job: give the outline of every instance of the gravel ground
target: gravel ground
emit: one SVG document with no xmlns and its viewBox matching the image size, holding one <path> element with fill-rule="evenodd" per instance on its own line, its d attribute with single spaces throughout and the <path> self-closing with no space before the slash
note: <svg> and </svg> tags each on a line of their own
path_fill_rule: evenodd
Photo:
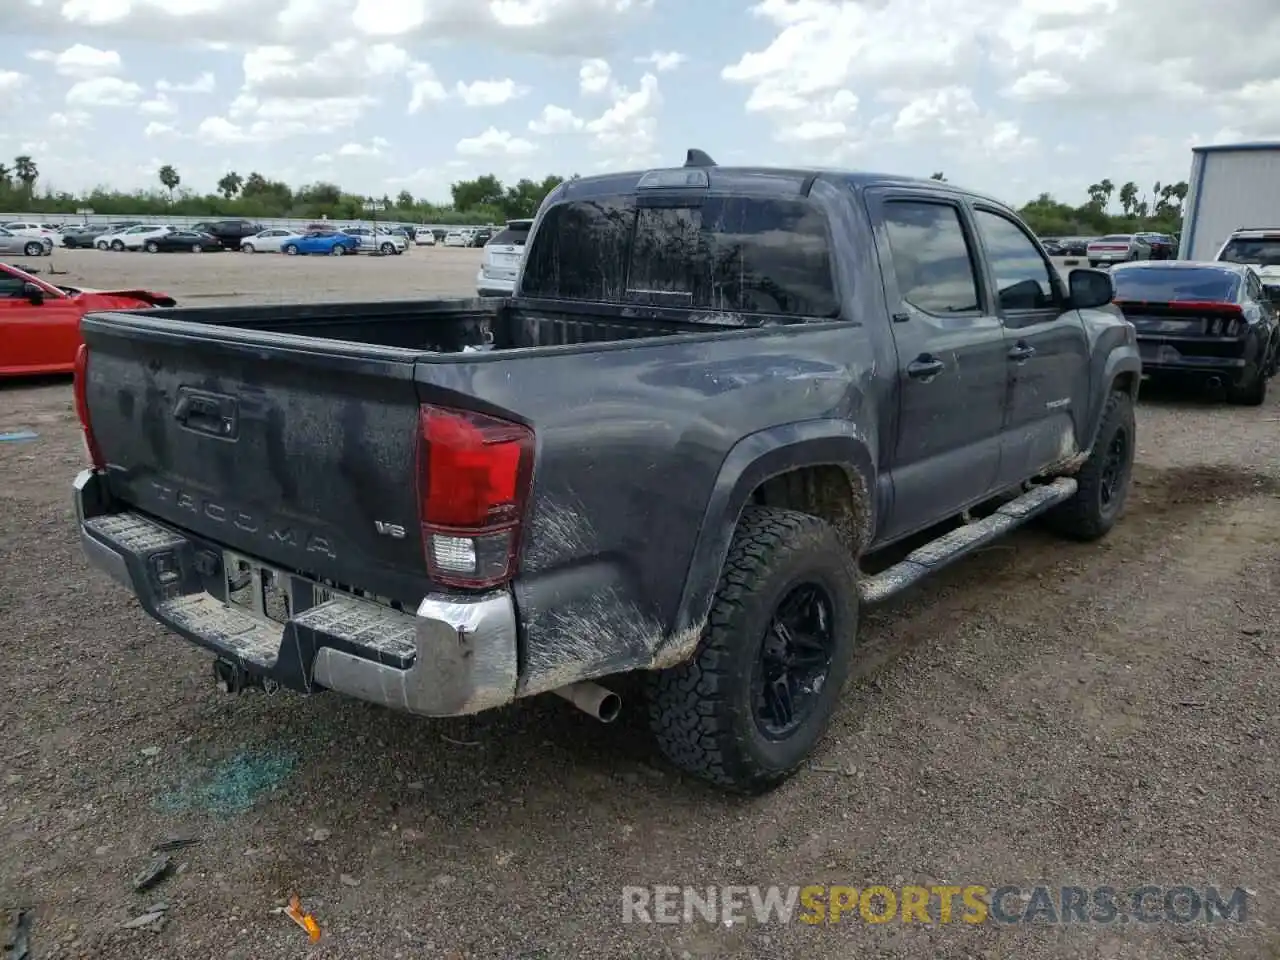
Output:
<svg viewBox="0 0 1280 960">
<path fill-rule="evenodd" d="M 169 293 L 188 306 L 246 303 L 383 299 L 438 295 L 475 295 L 475 280 L 484 252 L 479 249 L 411 246 L 404 255 L 387 257 L 286 256 L 271 254 L 246 255 L 234 252 L 175 254 L 117 253 L 56 248 L 51 258 L 15 259 L 13 264 L 40 269 L 40 276 L 60 284 L 122 289 L 140 286 Z"/>
<path fill-rule="evenodd" d="M 1102 544 L 1076 545 L 1024 530 L 867 617 L 860 671 L 811 767 L 766 798 L 731 800 L 675 773 L 651 752 L 635 710 L 603 727 L 551 697 L 469 719 L 425 722 L 337 697 L 216 693 L 207 658 L 157 627 L 124 592 L 85 567 L 73 532 L 68 483 L 83 461 L 66 379 L 0 386 L 0 429 L 36 429 L 37 441 L 0 444 L 0 722 L 7 761 L 0 773 L 0 908 L 31 907 L 34 958 L 615 958 L 753 957 L 834 960 L 871 954 L 903 958 L 1280 957 L 1276 755 L 1280 636 L 1272 610 L 1280 568 L 1280 470 L 1276 441 L 1280 402 L 1255 410 L 1149 392 L 1140 405 L 1137 482 L 1124 520 Z M 621 923 L 621 887 L 633 884 L 1072 884 L 1128 888 L 1144 883 L 1252 889 L 1248 923 L 1048 926 L 724 924 L 650 925 Z M 199 258 L 58 253 L 69 282 L 162 286 L 183 300 L 228 288 L 243 298 L 407 296 L 470 287 L 478 254 L 435 249 L 392 260 L 317 261 L 216 255 Z M 154 844 L 177 835 L 201 840 L 172 854 L 176 873 L 144 895 L 131 892 Z M 296 892 L 324 930 L 319 944 L 273 910 Z M 120 927 L 159 899 L 170 905 L 161 931 Z"/>
</svg>

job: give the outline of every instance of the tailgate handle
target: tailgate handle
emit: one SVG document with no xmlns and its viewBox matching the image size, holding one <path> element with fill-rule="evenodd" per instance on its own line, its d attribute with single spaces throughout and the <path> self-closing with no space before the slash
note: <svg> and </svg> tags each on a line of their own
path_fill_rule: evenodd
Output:
<svg viewBox="0 0 1280 960">
<path fill-rule="evenodd" d="M 174 418 L 185 427 L 194 431 L 225 439 L 235 439 L 238 423 L 235 398 L 221 395 L 201 392 L 180 388 L 178 401 L 174 409 Z"/>
</svg>

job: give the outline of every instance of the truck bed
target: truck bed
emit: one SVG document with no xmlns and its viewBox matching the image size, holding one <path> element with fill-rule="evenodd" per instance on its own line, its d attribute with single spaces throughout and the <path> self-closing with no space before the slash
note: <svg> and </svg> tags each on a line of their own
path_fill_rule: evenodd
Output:
<svg viewBox="0 0 1280 960">
<path fill-rule="evenodd" d="M 313 337 L 367 345 L 445 354 L 476 351 L 503 351 L 717 332 L 759 325 L 737 315 L 725 315 L 714 320 L 689 320 L 685 311 L 649 307 L 603 315 L 597 310 L 575 310 L 571 304 L 554 311 L 515 307 L 505 301 L 465 298 L 407 301 L 149 309 L 134 315 L 147 318 L 175 320 L 292 337 Z"/>
</svg>

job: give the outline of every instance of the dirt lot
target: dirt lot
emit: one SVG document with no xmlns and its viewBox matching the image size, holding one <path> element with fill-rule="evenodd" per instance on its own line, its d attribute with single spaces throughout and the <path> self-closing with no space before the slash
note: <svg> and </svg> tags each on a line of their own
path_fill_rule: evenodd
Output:
<svg viewBox="0 0 1280 960">
<path fill-rule="evenodd" d="M 1276 742 L 1280 739 L 1280 634 L 1273 609 L 1280 572 L 1280 402 L 1254 410 L 1150 392 L 1140 405 L 1138 481 L 1122 524 L 1101 545 L 1069 545 L 1035 530 L 1019 533 L 867 618 L 861 671 L 813 765 L 768 798 L 732 801 L 676 774 L 651 753 L 635 710 L 602 727 L 552 697 L 468 720 L 424 722 L 336 697 L 216 693 L 207 658 L 156 627 L 122 591 L 85 567 L 73 530 L 68 483 L 83 461 L 67 381 L 0 386 L 0 431 L 30 427 L 38 440 L 0 444 L 0 722 L 6 753 L 0 776 L 0 907 L 33 907 L 33 958 L 693 958 L 970 958 L 1280 957 Z M 1247 924 L 901 925 L 622 924 L 621 887 L 651 884 L 1019 884 L 1243 886 L 1253 891 Z M 394 296 L 469 290 L 478 254 L 432 249 L 388 261 L 58 254 L 71 282 L 161 286 L 184 300 Z M 202 840 L 173 854 L 179 872 L 146 895 L 130 890 L 154 843 L 179 834 Z M 273 909 L 296 891 L 325 931 L 317 945 Z M 158 899 L 170 904 L 161 932 L 120 928 Z"/>
<path fill-rule="evenodd" d="M 116 253 L 56 248 L 52 257 L 14 260 L 18 265 L 39 267 L 41 276 L 57 283 L 105 288 L 146 287 L 170 293 L 187 305 L 277 302 L 304 300 L 366 300 L 446 294 L 474 295 L 476 277 L 484 250 L 436 247 L 411 247 L 404 255 L 387 257 L 286 256 L 274 254 L 247 255 L 233 252 L 200 255 L 174 254 Z M 67 274 L 48 275 L 49 268 Z"/>
</svg>

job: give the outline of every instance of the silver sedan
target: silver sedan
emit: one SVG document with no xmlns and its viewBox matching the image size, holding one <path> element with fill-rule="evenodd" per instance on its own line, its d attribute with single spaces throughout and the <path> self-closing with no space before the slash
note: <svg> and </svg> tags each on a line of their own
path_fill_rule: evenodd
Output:
<svg viewBox="0 0 1280 960">
<path fill-rule="evenodd" d="M 299 236 L 298 232 L 279 228 L 268 228 L 257 234 L 246 237 L 240 241 L 240 251 L 247 253 L 281 253 L 283 246 L 291 240 L 297 240 Z"/>
<path fill-rule="evenodd" d="M 52 238 L 19 235 L 0 227 L 0 254 L 7 255 L 21 255 L 31 257 L 52 255 L 53 243 Z"/>
</svg>

